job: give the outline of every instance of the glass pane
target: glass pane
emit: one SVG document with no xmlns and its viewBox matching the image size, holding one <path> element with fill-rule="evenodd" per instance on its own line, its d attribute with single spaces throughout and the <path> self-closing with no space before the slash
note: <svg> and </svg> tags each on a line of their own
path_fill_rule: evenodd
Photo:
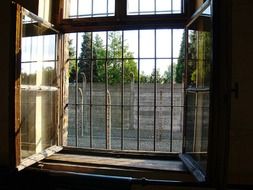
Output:
<svg viewBox="0 0 253 190">
<path fill-rule="evenodd" d="M 65 17 L 63 18 L 84 18 L 99 17 L 110 16 L 114 16 L 115 8 L 115 0 L 64 0 L 65 12 Z"/>
<path fill-rule="evenodd" d="M 140 120 L 140 150 L 147 151 L 153 151 L 154 149 L 154 113 L 154 107 L 146 106 L 141 106 L 140 109 L 140 116 L 139 114 Z"/>
<path fill-rule="evenodd" d="M 182 13 L 182 8 L 181 7 L 182 5 L 181 4 L 182 0 L 172 0 L 172 12 L 175 13 Z"/>
<path fill-rule="evenodd" d="M 156 14 L 170 14 L 172 13 L 171 2 L 173 0 L 166 0 L 168 1 L 162 0 L 156 0 Z"/>
<path fill-rule="evenodd" d="M 187 74 L 187 89 L 186 93 L 187 97 L 186 102 L 187 106 L 186 108 L 185 143 L 186 147 L 185 148 L 186 152 L 200 165 L 204 173 L 206 170 L 207 159 L 208 149 L 208 137 L 210 102 L 209 93 L 210 95 L 210 88 L 211 63 L 212 47 L 211 40 L 212 42 L 211 17 L 206 16 L 204 20 L 203 17 L 199 17 L 193 22 L 189 28 L 188 33 L 188 45 L 187 49 L 188 53 L 187 68 L 188 73 Z"/>
<path fill-rule="evenodd" d="M 139 11 L 139 1 L 137 0 L 128 0 L 127 3 L 127 9 L 128 15 L 136 15 L 137 14 L 138 16 L 139 12 L 138 9 Z"/>
<path fill-rule="evenodd" d="M 109 134 L 112 134 L 107 138 L 110 138 L 111 148 L 114 149 L 120 150 L 121 148 L 121 131 L 122 127 L 121 122 L 122 122 L 121 113 L 122 113 L 121 106 L 110 106 L 110 111 L 111 115 L 110 117 L 111 121 L 109 123 Z"/>
<path fill-rule="evenodd" d="M 154 41 L 155 35 L 154 30 L 141 30 L 140 33 L 140 57 L 143 58 L 154 58 L 155 56 L 155 39 Z"/>
<path fill-rule="evenodd" d="M 159 102 L 158 105 L 156 112 L 156 151 L 168 152 L 172 151 L 170 149 L 170 145 L 172 142 L 170 138 L 171 138 L 171 133 L 173 133 L 173 131 L 171 131 L 171 107 L 167 106 L 162 106 Z"/>
<path fill-rule="evenodd" d="M 93 57 L 97 59 L 105 59 L 106 57 L 106 42 L 107 32 L 94 32 L 92 33 L 93 41 Z"/>
<path fill-rule="evenodd" d="M 157 14 L 179 14 L 183 12 L 181 6 L 181 1 L 183 0 L 128 0 L 127 3 L 128 3 L 127 10 L 127 14 L 130 15 L 138 15 Z"/>
<path fill-rule="evenodd" d="M 108 95 L 110 98 L 111 105 L 116 105 L 120 106 L 122 103 L 121 96 L 122 98 L 122 65 L 121 61 L 114 60 L 112 61 L 108 61 L 107 67 L 108 69 L 108 92 L 107 90 Z"/>
<path fill-rule="evenodd" d="M 57 92 L 34 92 L 23 89 L 21 92 L 21 117 L 22 121 L 21 130 L 21 155 L 23 159 L 33 154 L 38 153 L 51 146 L 56 144 L 56 131 L 55 129 L 57 125 L 57 108 L 55 102 L 57 96 Z"/>
<path fill-rule="evenodd" d="M 132 31 L 124 31 L 124 58 L 138 58 L 138 31 L 134 30 Z"/>
<path fill-rule="evenodd" d="M 79 0 L 78 12 L 78 16 L 81 17 L 90 17 L 92 13 L 92 0 Z"/>
<path fill-rule="evenodd" d="M 171 58 L 171 42 L 172 44 L 171 37 L 171 31 L 173 30 L 164 29 L 162 30 L 156 30 L 156 54 L 157 58 Z"/>
<path fill-rule="evenodd" d="M 180 152 L 182 151 L 183 141 L 183 111 L 184 111 L 183 107 L 174 106 L 173 109 L 173 116 L 172 114 L 173 119 L 172 140 L 172 152 Z"/>
<path fill-rule="evenodd" d="M 116 31 L 118 32 L 108 32 L 108 57 L 111 58 L 122 58 L 122 32 Z"/>
<path fill-rule="evenodd" d="M 93 120 L 92 126 L 93 132 L 93 147 L 96 148 L 105 149 L 106 147 L 106 122 L 110 122 L 105 118 L 105 112 L 106 108 L 108 113 L 110 108 L 111 107 L 101 106 L 93 106 L 92 118 Z"/>
<path fill-rule="evenodd" d="M 155 9 L 154 2 L 156 1 L 152 0 L 139 0 L 140 2 L 140 12 L 143 14 L 154 14 L 154 9 L 155 11 L 154 7 Z"/>
<path fill-rule="evenodd" d="M 153 106 L 154 104 L 154 97 L 155 87 L 154 82 L 155 84 L 155 79 L 154 60 L 145 59 L 141 59 L 140 62 L 140 84 L 140 89 L 139 87 L 140 95 L 139 99 L 140 101 L 140 105 L 143 106 Z"/>
<path fill-rule="evenodd" d="M 174 29 L 173 32 L 173 58 L 177 58 L 181 57 L 179 56 L 184 57 L 185 40 L 184 38 L 185 38 L 184 34 L 184 30 L 180 29 Z"/>
<path fill-rule="evenodd" d="M 56 70 L 57 59 L 56 61 L 57 34 L 51 29 L 39 23 L 33 18 L 29 18 L 26 14 L 23 18 L 23 30 L 21 44 L 22 44 L 21 65 L 21 158 L 23 159 L 33 154 L 38 153 L 57 143 L 57 139 L 56 128 L 58 120 L 57 100 L 58 96 L 58 90 Z"/>
</svg>

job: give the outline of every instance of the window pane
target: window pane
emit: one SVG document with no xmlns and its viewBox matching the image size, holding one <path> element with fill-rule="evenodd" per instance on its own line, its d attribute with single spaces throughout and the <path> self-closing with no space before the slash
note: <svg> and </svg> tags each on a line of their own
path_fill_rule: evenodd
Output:
<svg viewBox="0 0 253 190">
<path fill-rule="evenodd" d="M 173 143 L 171 137 L 171 132 L 174 135 L 173 131 L 171 131 L 171 107 L 167 106 L 163 106 L 159 100 L 158 99 L 156 114 L 156 150 L 159 151 L 166 152 L 168 152 L 172 151 L 170 149 L 171 143 Z M 160 100 L 160 97 L 159 98 Z"/>
<path fill-rule="evenodd" d="M 171 47 L 172 43 L 171 38 L 171 30 L 165 29 L 167 30 L 163 29 L 165 30 L 156 30 L 156 54 L 157 58 L 170 58 L 171 56 Z"/>
<path fill-rule="evenodd" d="M 184 30 L 180 29 L 174 29 L 173 32 L 173 58 L 179 58 L 180 54 L 182 54 L 184 53 L 185 44 L 183 43 L 185 43 L 184 36 Z M 182 56 L 184 55 L 180 55 Z"/>
<path fill-rule="evenodd" d="M 157 12 L 155 13 L 160 14 L 171 14 L 172 12 L 171 5 L 171 1 L 173 0 L 156 0 L 156 10 Z"/>
<path fill-rule="evenodd" d="M 138 15 L 157 14 L 178 14 L 182 13 L 181 2 L 181 0 L 128 0 L 127 14 L 130 15 Z"/>
<path fill-rule="evenodd" d="M 92 0 L 79 0 L 78 13 L 78 17 L 90 17 L 92 12 Z"/>
<path fill-rule="evenodd" d="M 56 129 L 58 118 L 57 102 L 58 94 L 56 68 L 57 63 L 56 56 L 56 41 L 57 37 L 54 31 L 39 24 L 34 19 L 26 19 L 29 17 L 25 15 L 23 22 L 22 44 L 21 65 L 21 158 L 23 159 L 33 154 L 38 153 L 51 146 L 56 144 L 57 137 L 56 134 Z M 45 35 L 43 31 L 47 31 Z"/>
<path fill-rule="evenodd" d="M 128 52 L 129 53 L 124 53 L 124 58 L 138 58 L 138 31 L 134 30 L 133 31 L 129 30 L 130 31 L 124 31 L 124 52 Z"/>
<path fill-rule="evenodd" d="M 114 16 L 115 8 L 115 0 L 65 0 L 64 3 L 65 1 L 64 7 L 65 5 L 65 18 L 84 18 L 97 17 Z"/>
<path fill-rule="evenodd" d="M 128 15 L 132 15 L 139 14 L 139 10 L 138 12 L 139 8 L 139 1 L 137 0 L 128 0 L 127 3 L 127 7 Z"/>
<path fill-rule="evenodd" d="M 172 0 L 172 5 L 173 3 L 172 8 L 173 6 L 172 12 L 175 13 L 181 13 L 182 12 L 181 8 L 181 4 L 182 0 Z"/>
<path fill-rule="evenodd" d="M 154 3 L 156 1 L 152 0 L 139 0 L 140 2 L 140 12 L 144 14 L 154 14 L 154 6 L 155 8 Z"/>
<path fill-rule="evenodd" d="M 140 33 L 140 57 L 143 58 L 154 58 L 155 54 L 155 44 L 154 37 L 155 39 L 154 35 L 154 33 L 155 35 L 154 30 L 141 30 Z"/>
</svg>

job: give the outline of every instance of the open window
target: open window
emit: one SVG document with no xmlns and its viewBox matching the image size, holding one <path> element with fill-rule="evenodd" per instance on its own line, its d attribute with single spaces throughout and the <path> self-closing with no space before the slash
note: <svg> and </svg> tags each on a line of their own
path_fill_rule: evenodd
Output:
<svg viewBox="0 0 253 190">
<path fill-rule="evenodd" d="M 65 152 L 84 153 L 97 153 L 110 156 L 116 153 L 129 159 L 133 155 L 143 155 L 147 158 L 171 158 L 180 160 L 178 154 L 199 181 L 206 181 L 206 169 L 208 154 L 208 132 L 210 128 L 210 102 L 212 71 L 211 57 L 212 51 L 212 39 L 210 1 L 206 1 L 194 15 L 189 20 L 184 12 L 185 1 L 179 0 L 166 1 L 165 6 L 161 6 L 164 1 L 156 0 L 145 7 L 145 1 L 120 1 L 106 0 L 99 4 L 97 0 L 84 1 L 80 0 L 62 0 L 61 3 L 64 13 L 58 24 L 61 42 L 59 43 L 59 32 L 53 28 L 51 24 L 47 23 L 23 8 L 18 7 L 17 15 L 22 15 L 17 26 L 21 31 L 17 35 L 17 43 L 21 49 L 17 62 L 16 87 L 16 123 L 18 151 L 20 155 L 18 162 L 24 160 L 29 162 L 34 154 L 41 159 L 61 149 L 58 145 L 64 145 Z M 21 169 L 27 165 L 22 162 Z M 188 19 L 188 26 L 184 25 Z"/>
<path fill-rule="evenodd" d="M 16 142 L 16 162 L 18 166 L 18 171 L 44 158 L 61 149 L 58 145 L 59 108 L 59 78 L 58 55 L 58 31 L 53 29 L 52 25 L 48 23 L 16 4 L 15 3 L 16 11 L 16 65 L 15 88 L 15 112 Z"/>
<path fill-rule="evenodd" d="M 199 181 L 205 181 L 206 179 L 208 155 L 209 136 L 210 124 L 210 101 L 212 81 L 212 31 L 211 4 L 207 1 L 191 19 L 186 28 L 186 61 L 185 68 L 186 66 L 185 75 L 185 101 L 184 146 L 184 151 L 181 157 L 188 167 Z"/>
</svg>

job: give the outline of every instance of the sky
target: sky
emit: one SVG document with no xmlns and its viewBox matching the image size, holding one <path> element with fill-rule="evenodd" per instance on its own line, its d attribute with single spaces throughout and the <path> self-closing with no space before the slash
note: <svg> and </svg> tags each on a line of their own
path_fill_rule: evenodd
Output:
<svg viewBox="0 0 253 190">
<path fill-rule="evenodd" d="M 128 15 L 141 14 L 154 14 L 156 10 L 160 14 L 167 14 L 172 12 L 175 13 L 181 13 L 181 0 L 127 0 L 127 9 Z M 76 15 L 80 15 L 78 17 L 105 16 L 107 12 L 107 7 L 109 13 L 113 15 L 114 14 L 115 0 L 66 0 L 69 4 L 69 17 L 77 17 Z M 171 30 L 167 29 L 165 30 L 157 30 L 156 33 L 156 57 L 164 59 L 157 59 L 157 68 L 163 76 L 165 70 L 167 70 L 171 63 L 171 59 L 165 59 L 166 58 L 172 58 L 171 51 Z M 155 34 L 154 30 L 140 30 L 140 58 L 154 58 L 155 56 L 154 44 L 155 40 Z M 124 31 L 124 37 L 125 43 L 127 43 L 129 47 L 129 51 L 133 53 L 135 58 L 138 58 L 138 31 L 136 30 L 134 31 Z M 183 30 L 173 30 L 173 58 L 178 58 L 181 42 L 182 38 Z M 154 69 L 154 60 L 148 60 L 142 59 L 141 61 L 140 72 L 144 72 L 145 74 L 150 75 Z M 78 50 L 81 46 L 82 34 L 78 34 Z M 106 32 L 101 32 L 97 34 L 103 39 L 104 43 L 105 41 Z M 75 45 L 76 34 L 70 34 L 69 36 L 72 40 Z M 174 60 L 174 64 L 178 61 Z M 137 11 L 140 10 L 140 13 Z"/>
<path fill-rule="evenodd" d="M 178 58 L 182 37 L 183 31 L 182 29 L 178 30 L 163 29 L 161 30 L 156 30 L 156 39 L 155 38 L 155 30 L 140 30 L 140 50 L 139 54 L 141 59 L 140 64 L 140 72 L 144 72 L 145 74 L 150 75 L 154 69 L 154 59 L 151 58 L 157 57 L 157 68 L 162 76 L 171 64 L 171 47 L 172 43 L 171 34 L 173 31 L 173 58 L 174 58 Z M 35 55 L 37 60 L 53 60 L 55 51 L 55 41 L 54 36 L 38 36 L 40 37 L 26 38 L 22 38 L 22 62 L 35 60 Z M 69 2 L 69 15 L 77 15 L 77 7 L 79 7 L 78 14 L 82 15 L 86 14 L 90 16 L 93 8 L 93 13 L 95 14 L 107 12 L 107 0 L 93 0 L 93 6 L 92 5 L 92 0 L 65 0 Z M 138 7 L 138 0 L 128 0 L 128 14 L 135 14 L 138 9 L 143 12 L 140 14 L 154 14 L 154 0 L 139 0 L 139 8 Z M 133 30 L 131 31 L 124 31 L 124 43 L 128 45 L 129 51 L 133 53 L 134 57 L 138 58 L 138 30 Z M 181 8 L 181 0 L 164 0 L 156 0 L 156 11 L 162 11 L 161 14 L 170 12 L 172 6 L 175 11 L 175 14 Z M 34 63 L 27 64 L 22 64 L 22 72 L 32 73 L 36 72 L 41 67 L 33 65 Z M 113 0 L 108 0 L 108 12 L 113 13 L 115 4 Z M 105 45 L 106 32 L 95 32 L 94 37 L 97 33 L 103 40 Z M 80 49 L 82 41 L 82 33 L 79 33 L 78 38 L 78 51 L 80 54 Z M 69 34 L 69 38 L 73 40 L 73 44 L 75 44 L 76 34 Z M 44 62 L 42 67 L 54 66 L 52 62 Z M 177 60 L 175 59 L 173 63 L 177 63 Z M 76 6 L 78 2 L 80 6 Z M 157 42 L 155 47 L 155 40 Z"/>
<path fill-rule="evenodd" d="M 140 52 L 139 52 L 141 60 L 140 63 L 140 72 L 144 72 L 146 75 L 150 75 L 154 69 L 155 62 L 154 59 L 156 57 L 157 59 L 157 68 L 162 76 L 166 70 L 170 67 L 171 63 L 171 58 L 174 58 L 173 62 L 177 64 L 177 59 L 179 55 L 180 48 L 183 34 L 183 29 L 173 29 L 175 30 L 167 29 L 156 30 L 156 46 L 155 45 L 155 30 L 140 30 Z M 124 32 L 124 44 L 128 46 L 128 50 L 134 54 L 134 58 L 138 59 L 138 30 L 129 30 Z M 106 32 L 94 32 L 93 36 L 99 35 L 103 39 L 104 47 L 106 46 L 105 41 L 106 43 Z M 78 33 L 78 57 L 79 57 L 81 50 L 80 51 L 82 41 L 82 37 L 83 33 Z M 76 33 L 71 33 L 73 34 L 68 34 L 69 38 L 73 40 L 73 44 L 76 44 Z M 173 32 L 173 49 L 172 47 L 173 52 L 171 50 L 172 42 L 171 38 Z M 155 50 L 157 55 L 155 56 Z M 156 51 L 155 48 L 156 47 Z M 173 57 L 172 54 L 173 53 Z"/>
<path fill-rule="evenodd" d="M 74 16 L 78 15 L 81 17 L 90 17 L 91 14 L 95 14 L 92 16 L 97 16 L 106 15 L 107 11 L 112 14 L 114 13 L 115 1 L 116 0 L 65 0 L 65 2 L 68 2 L 69 11 L 67 14 L 70 16 Z M 171 13 L 171 11 L 174 13 L 180 13 L 181 11 L 181 0 L 131 0 L 127 0 L 127 6 L 128 14 L 130 15 L 134 14 L 138 14 L 138 10 L 140 10 L 141 14 L 154 14 L 155 9 L 160 14 L 166 14 Z M 107 6 L 107 2 L 108 3 L 108 7 Z"/>
</svg>

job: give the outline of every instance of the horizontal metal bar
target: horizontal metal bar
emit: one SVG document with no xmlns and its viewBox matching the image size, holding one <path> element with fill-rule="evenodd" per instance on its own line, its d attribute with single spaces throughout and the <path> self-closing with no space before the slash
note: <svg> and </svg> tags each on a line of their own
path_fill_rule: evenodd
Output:
<svg viewBox="0 0 253 190">
<path fill-rule="evenodd" d="M 134 57 L 130 58 L 124 57 L 123 60 L 138 60 L 136 59 L 143 60 L 167 60 L 176 59 L 176 60 L 180 58 L 178 57 L 158 57 L 154 58 L 156 57 L 151 58 L 143 57 L 140 58 L 136 57 L 136 58 Z M 67 59 L 67 61 L 72 61 L 70 60 L 77 61 L 81 61 L 79 60 L 88 61 L 103 61 L 107 60 L 104 58 L 88 59 L 90 58 L 84 59 L 80 59 L 70 58 L 72 59 Z M 121 60 L 121 58 L 108 58 L 107 61 L 115 61 L 115 60 L 120 62 Z"/>
<path fill-rule="evenodd" d="M 44 86 L 30 85 L 21 85 L 21 89 L 27 91 L 53 91 L 51 92 L 58 91 L 59 89 L 59 87 Z"/>
</svg>

